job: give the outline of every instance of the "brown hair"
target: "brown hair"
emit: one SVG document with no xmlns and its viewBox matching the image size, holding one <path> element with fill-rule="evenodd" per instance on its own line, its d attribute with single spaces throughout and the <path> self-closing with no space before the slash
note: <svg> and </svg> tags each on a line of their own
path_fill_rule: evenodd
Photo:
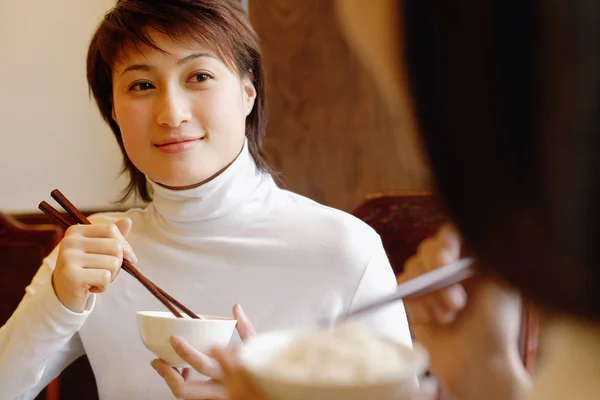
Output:
<svg viewBox="0 0 600 400">
<path fill-rule="evenodd" d="M 139 50 L 145 46 L 162 51 L 152 40 L 148 31 L 152 29 L 167 35 L 175 40 L 185 40 L 191 38 L 210 45 L 222 60 L 241 76 L 250 76 L 255 87 L 257 94 L 253 109 L 246 119 L 246 133 L 250 151 L 259 169 L 272 173 L 264 152 L 264 140 L 266 132 L 266 123 L 265 84 L 258 38 L 251 26 L 239 2 L 231 0 L 170 0 L 160 1 L 138 0 L 119 0 L 114 8 L 107 13 L 97 29 L 89 46 L 87 58 L 87 77 L 90 90 L 94 97 L 103 118 L 108 123 L 116 138 L 124 158 L 123 173 L 127 172 L 130 178 L 128 186 L 124 190 L 122 201 L 133 195 L 138 195 L 143 201 L 150 201 L 151 197 L 145 175 L 135 167 L 125 151 L 119 127 L 112 117 L 113 112 L 112 71 L 126 47 L 131 46 Z"/>
<path fill-rule="evenodd" d="M 459 2 L 424 0 L 406 0 L 404 9 L 409 69 L 418 119 L 439 192 L 470 248 L 479 256 L 483 267 L 500 276 L 547 309 L 589 319 L 600 320 L 600 272 L 597 248 L 600 235 L 600 65 L 600 4 L 596 1 L 489 1 Z"/>
</svg>

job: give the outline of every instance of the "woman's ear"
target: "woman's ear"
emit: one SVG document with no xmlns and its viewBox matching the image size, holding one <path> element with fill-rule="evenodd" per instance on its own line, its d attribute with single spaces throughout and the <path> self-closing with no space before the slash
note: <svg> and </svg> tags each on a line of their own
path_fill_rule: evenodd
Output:
<svg viewBox="0 0 600 400">
<path fill-rule="evenodd" d="M 253 73 L 251 69 L 248 76 L 243 79 L 244 100 L 246 116 L 250 114 L 253 108 L 256 98 L 257 94 L 256 89 L 253 83 Z"/>
</svg>

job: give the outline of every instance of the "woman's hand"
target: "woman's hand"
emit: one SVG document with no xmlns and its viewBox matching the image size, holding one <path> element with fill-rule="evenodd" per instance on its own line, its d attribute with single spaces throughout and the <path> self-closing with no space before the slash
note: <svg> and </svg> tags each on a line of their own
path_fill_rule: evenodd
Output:
<svg viewBox="0 0 600 400">
<path fill-rule="evenodd" d="M 445 388 L 460 400 L 481 399 L 517 399 L 528 389 L 529 381 L 518 352 L 518 338 L 520 323 L 520 300 L 517 294 L 488 279 L 479 277 L 457 285 L 405 302 L 413 335 L 429 351 L 431 359 L 431 370 Z M 460 256 L 460 239 L 458 234 L 451 226 L 444 226 L 435 236 L 422 242 L 416 255 L 407 261 L 404 273 L 399 277 L 400 281 L 408 280 L 423 273 L 458 260 Z"/>
<path fill-rule="evenodd" d="M 233 349 L 214 349 L 212 355 L 219 362 L 224 374 L 224 384 L 226 388 L 228 400 L 269 400 L 265 397 L 259 395 L 249 380 L 245 373 L 236 361 L 235 352 L 237 350 Z"/>
<path fill-rule="evenodd" d="M 113 281 L 120 269 L 124 257 L 133 262 L 137 262 L 137 258 L 125 238 L 131 228 L 131 219 L 125 219 L 112 224 L 75 225 L 68 228 L 61 243 L 56 265 L 52 277 L 52 283 L 56 295 L 63 305 L 74 312 L 83 312 L 90 294 L 104 292 L 109 284 Z"/>
<path fill-rule="evenodd" d="M 171 343 L 176 353 L 196 371 L 210 378 L 208 381 L 190 380 L 190 369 L 184 369 L 181 373 L 161 360 L 153 360 L 151 364 L 166 382 L 176 398 L 190 400 L 233 399 L 227 395 L 228 390 L 223 386 L 224 372 L 222 366 L 212 357 L 197 350 L 183 339 L 172 337 Z M 233 309 L 234 316 L 237 321 L 236 328 L 241 339 L 245 340 L 256 334 L 252 324 L 239 305 L 235 305 Z"/>
</svg>

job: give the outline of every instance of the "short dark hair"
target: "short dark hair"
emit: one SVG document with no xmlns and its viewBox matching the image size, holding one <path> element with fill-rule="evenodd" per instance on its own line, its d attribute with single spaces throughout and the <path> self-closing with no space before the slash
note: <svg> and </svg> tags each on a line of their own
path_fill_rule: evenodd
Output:
<svg viewBox="0 0 600 400">
<path fill-rule="evenodd" d="M 417 116 L 439 193 L 469 247 L 473 249 L 489 272 L 495 273 L 547 309 L 600 321 L 600 267 L 597 249 L 600 238 L 600 139 L 600 3 L 594 0 L 568 1 L 453 1 L 407 0 L 403 9 L 408 67 Z"/>
<path fill-rule="evenodd" d="M 175 40 L 195 39 L 214 47 L 215 51 L 223 61 L 241 76 L 249 76 L 254 84 L 257 95 L 253 109 L 246 119 L 246 135 L 248 139 L 249 149 L 257 165 L 263 171 L 272 172 L 264 151 L 264 140 L 266 132 L 266 116 L 265 85 L 262 61 L 258 38 L 239 2 L 232 0 L 169 0 L 161 1 L 139 0 L 119 0 L 114 8 L 107 13 L 99 25 L 90 43 L 87 58 L 87 78 L 90 90 L 94 97 L 103 118 L 109 125 L 117 140 L 124 158 L 123 172 L 129 173 L 129 183 L 123 194 L 122 201 L 133 195 L 138 195 L 143 201 L 150 201 L 151 197 L 145 175 L 135 167 L 125 151 L 119 127 L 112 117 L 113 113 L 112 69 L 128 46 L 139 49 L 144 46 L 162 51 L 152 40 L 149 34 L 149 28 L 166 34 Z"/>
</svg>

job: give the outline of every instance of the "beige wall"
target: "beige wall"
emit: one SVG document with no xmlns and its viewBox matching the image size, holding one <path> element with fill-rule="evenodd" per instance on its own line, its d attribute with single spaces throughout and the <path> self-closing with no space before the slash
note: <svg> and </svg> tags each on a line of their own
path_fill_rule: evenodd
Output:
<svg viewBox="0 0 600 400">
<path fill-rule="evenodd" d="M 0 183 L 0 211 L 26 211 L 35 210 L 39 201 L 49 198 L 49 191 L 58 187 L 81 208 L 90 209 L 112 208 L 111 201 L 115 199 L 122 185 L 115 182 L 121 166 L 121 157 L 112 135 L 89 98 L 85 78 L 85 59 L 88 42 L 95 27 L 105 12 L 114 4 L 116 0 L 0 0 Z"/>
</svg>

